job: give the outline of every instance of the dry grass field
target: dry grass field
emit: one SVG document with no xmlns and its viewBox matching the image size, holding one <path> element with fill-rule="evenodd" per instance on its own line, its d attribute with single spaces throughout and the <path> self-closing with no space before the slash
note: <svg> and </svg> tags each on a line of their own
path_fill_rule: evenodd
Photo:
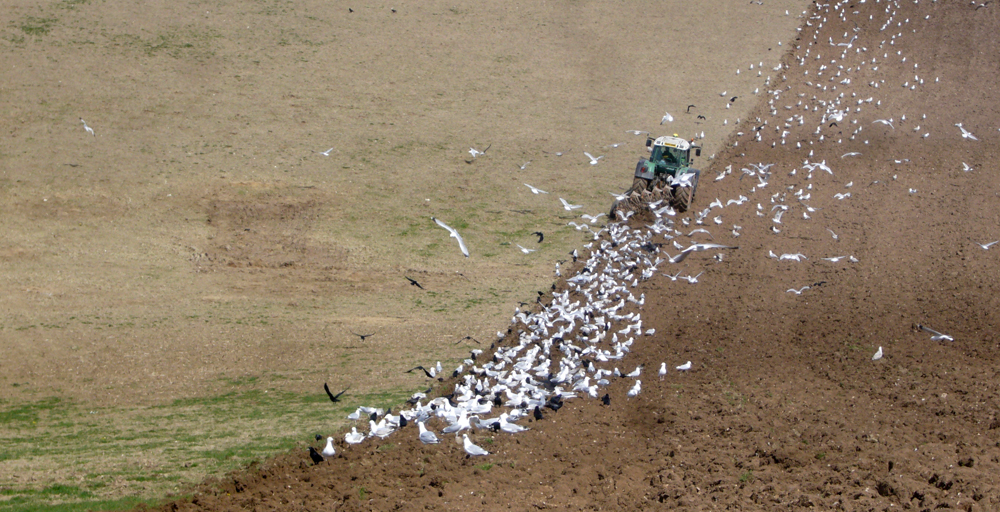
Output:
<svg viewBox="0 0 1000 512">
<path fill-rule="evenodd" d="M 584 206 L 585 213 L 606 212 L 615 193 L 627 187 L 644 139 L 624 132 L 633 129 L 690 136 L 704 131 L 704 168 L 738 120 L 759 101 L 755 95 L 802 21 L 803 2 L 523 2 L 430 1 L 398 4 L 267 0 L 115 3 L 96 0 L 8 0 L 0 28 L 0 228 L 0 336 L 0 510 L 118 506 L 184 492 L 195 482 L 342 427 L 346 412 L 361 404 L 390 405 L 427 384 L 404 369 L 437 361 L 453 368 L 477 338 L 487 346 L 508 323 L 512 308 L 552 285 L 554 264 L 590 238 L 566 225 L 579 216 L 561 209 L 559 196 Z M 472 255 L 465 259 L 432 215 L 461 230 Z M 321 383 L 348 390 L 343 407 L 330 406 Z M 677 119 L 668 126 L 657 125 L 666 110 Z M 605 156 L 592 167 L 583 152 Z M 720 92 L 739 97 L 727 109 Z M 473 161 L 469 148 L 491 149 Z M 535 196 L 523 182 L 551 192 Z M 525 256 L 516 244 L 538 250 Z"/>
</svg>

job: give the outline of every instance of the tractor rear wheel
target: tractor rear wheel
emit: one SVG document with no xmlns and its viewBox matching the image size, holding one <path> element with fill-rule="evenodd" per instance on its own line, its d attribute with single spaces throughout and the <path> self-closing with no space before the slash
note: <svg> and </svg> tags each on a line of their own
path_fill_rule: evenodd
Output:
<svg viewBox="0 0 1000 512">
<path fill-rule="evenodd" d="M 630 195 L 635 192 L 641 193 L 646 190 L 649 184 L 649 180 L 641 178 L 635 178 L 632 185 L 625 195 Z"/>
<path fill-rule="evenodd" d="M 691 180 L 691 187 L 678 187 L 674 189 L 672 205 L 679 212 L 685 212 L 689 210 L 694 201 L 700 172 L 696 172 L 694 177 Z"/>
</svg>

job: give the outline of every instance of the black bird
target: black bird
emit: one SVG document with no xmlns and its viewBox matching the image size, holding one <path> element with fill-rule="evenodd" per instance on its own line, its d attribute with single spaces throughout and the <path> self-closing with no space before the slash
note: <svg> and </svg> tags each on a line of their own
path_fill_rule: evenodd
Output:
<svg viewBox="0 0 1000 512">
<path fill-rule="evenodd" d="M 349 13 L 353 13 L 354 12 L 352 8 L 349 8 Z"/>
<path fill-rule="evenodd" d="M 316 434 L 315 437 L 315 438 L 317 442 L 322 441 L 322 436 L 320 434 Z"/>
<path fill-rule="evenodd" d="M 696 105 L 690 104 L 692 105 L 688 105 L 687 108 L 686 113 L 689 113 L 691 108 L 696 107 Z"/>
<path fill-rule="evenodd" d="M 414 280 L 406 276 L 403 277 L 408 280 L 412 286 L 415 286 L 423 290 L 424 288 L 421 284 Z"/>
<path fill-rule="evenodd" d="M 378 415 L 376 412 L 372 412 L 369 417 L 371 421 L 375 421 L 378 419 Z"/>
<path fill-rule="evenodd" d="M 352 330 L 351 333 L 355 335 L 360 337 L 361 341 L 364 342 L 367 338 L 375 335 L 377 333 L 368 334 L 364 334 L 354 333 Z"/>
<path fill-rule="evenodd" d="M 427 370 L 427 369 L 422 366 L 417 366 L 405 372 L 406 373 L 412 373 L 413 371 L 418 369 L 423 371 L 427 377 L 432 379 L 436 377 Z"/>
<path fill-rule="evenodd" d="M 534 408 L 533 415 L 535 420 L 542 420 L 543 416 L 541 412 L 540 407 L 536 405 Z"/>
<path fill-rule="evenodd" d="M 329 387 L 328 387 L 327 383 L 324 383 L 324 389 L 331 401 L 335 403 L 340 401 L 340 397 L 349 389 L 349 387 L 342 391 L 336 395 L 332 394 Z"/>
<path fill-rule="evenodd" d="M 707 120 L 707 118 L 703 115 L 699 115 L 698 114 L 697 119 Z"/>
<path fill-rule="evenodd" d="M 546 402 L 545 406 L 553 410 L 554 411 L 558 411 L 563 405 L 562 399 L 558 396 L 553 396 Z"/>
<path fill-rule="evenodd" d="M 830 127 L 838 126 L 836 122 L 831 122 L 829 126 Z"/>
<path fill-rule="evenodd" d="M 403 428 L 403 427 L 407 426 L 408 423 L 406 419 L 403 415 L 399 415 L 399 428 Z"/>
<path fill-rule="evenodd" d="M 542 232 L 537 231 L 532 233 L 533 234 L 539 236 L 538 243 L 542 243 L 543 239 L 544 239 L 544 235 Z"/>
<path fill-rule="evenodd" d="M 601 400 L 603 404 L 603 405 L 607 406 L 610 405 L 610 398 L 609 394 L 605 394 L 602 398 Z"/>
<path fill-rule="evenodd" d="M 481 344 L 481 342 L 473 337 L 471 336 L 467 336 L 465 337 L 460 339 L 454 344 L 458 344 L 464 341 L 469 340 L 473 341 L 477 344 Z"/>
<path fill-rule="evenodd" d="M 325 460 L 323 456 L 319 453 L 311 445 L 309 448 L 309 454 L 314 464 L 319 464 Z"/>
<path fill-rule="evenodd" d="M 731 103 L 735 102 L 738 97 L 739 96 L 734 96 L 729 100 L 730 102 Z"/>
</svg>

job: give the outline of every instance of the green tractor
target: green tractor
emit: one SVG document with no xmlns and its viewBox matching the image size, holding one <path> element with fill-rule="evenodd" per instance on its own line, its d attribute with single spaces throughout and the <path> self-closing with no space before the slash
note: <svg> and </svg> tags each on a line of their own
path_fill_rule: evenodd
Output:
<svg viewBox="0 0 1000 512">
<path fill-rule="evenodd" d="M 693 203 L 700 175 L 700 171 L 691 167 L 692 161 L 691 151 L 694 150 L 694 156 L 701 156 L 701 147 L 679 137 L 675 136 L 647 137 L 646 146 L 650 152 L 649 159 L 640 159 L 636 166 L 632 186 L 625 192 L 624 197 L 613 204 L 610 215 L 613 219 L 618 211 L 626 212 L 638 210 L 662 199 L 672 206 L 679 212 L 686 212 Z"/>
</svg>

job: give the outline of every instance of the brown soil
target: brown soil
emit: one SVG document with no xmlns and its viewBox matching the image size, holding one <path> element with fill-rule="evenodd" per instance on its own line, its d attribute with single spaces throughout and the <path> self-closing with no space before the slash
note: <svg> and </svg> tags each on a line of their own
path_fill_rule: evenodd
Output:
<svg viewBox="0 0 1000 512">
<path fill-rule="evenodd" d="M 627 401 L 630 378 L 611 382 L 611 406 L 579 398 L 515 436 L 476 433 L 474 439 L 493 453 L 471 461 L 449 437 L 441 446 L 421 446 L 413 430 L 355 447 L 340 446 L 337 458 L 312 466 L 304 450 L 280 456 L 206 486 L 192 498 L 168 504 L 161 510 L 485 510 L 510 509 L 855 510 L 1000 509 L 1000 419 L 997 415 L 1000 311 L 999 245 L 985 251 L 973 243 L 1000 239 L 1000 178 L 995 171 L 1000 139 L 996 79 L 1000 49 L 998 10 L 992 4 L 979 10 L 965 2 L 869 2 L 815 6 L 783 71 L 775 73 L 774 117 L 764 95 L 754 117 L 737 126 L 726 148 L 704 172 L 697 207 L 747 194 L 747 204 L 712 211 L 706 220 L 717 242 L 739 245 L 718 263 L 711 252 L 694 254 L 676 268 L 663 264 L 661 272 L 704 273 L 694 286 L 657 275 L 634 290 L 647 294 L 641 317 L 657 334 L 639 340 L 623 366 L 645 365 L 642 394 Z M 843 92 L 840 107 L 853 109 L 840 121 L 819 122 L 828 104 Z M 773 164 L 766 188 L 740 170 L 756 163 Z M 689 373 L 671 371 L 663 381 L 651 375 L 663 360 L 671 366 L 693 360 Z M 931 341 L 918 323 L 949 333 L 955 341 Z M 807 254 L 803 263 L 770 259 L 768 252 Z M 780 144 L 785 118 L 802 113 L 806 123 L 791 122 L 785 145 Z M 772 204 L 790 205 L 780 224 L 773 222 Z M 833 173 L 805 168 L 803 163 L 825 161 Z M 811 185 L 809 200 L 799 203 L 792 193 Z M 827 262 L 820 258 L 848 255 L 859 261 Z M 962 139 L 957 123 L 970 130 L 979 140 Z M 734 172 L 720 181 L 712 180 L 729 165 Z M 219 203 L 219 215 L 241 218 Z M 880 345 L 886 355 L 876 362 L 870 358 Z M 729 234 L 733 224 L 743 227 L 738 239 Z M 817 208 L 806 220 L 802 203 Z M 785 290 L 810 285 L 800 296 Z M 893 128 L 872 121 L 893 118 Z M 280 205 L 263 213 L 280 215 Z M 722 227 L 710 220 L 721 214 Z"/>
</svg>

